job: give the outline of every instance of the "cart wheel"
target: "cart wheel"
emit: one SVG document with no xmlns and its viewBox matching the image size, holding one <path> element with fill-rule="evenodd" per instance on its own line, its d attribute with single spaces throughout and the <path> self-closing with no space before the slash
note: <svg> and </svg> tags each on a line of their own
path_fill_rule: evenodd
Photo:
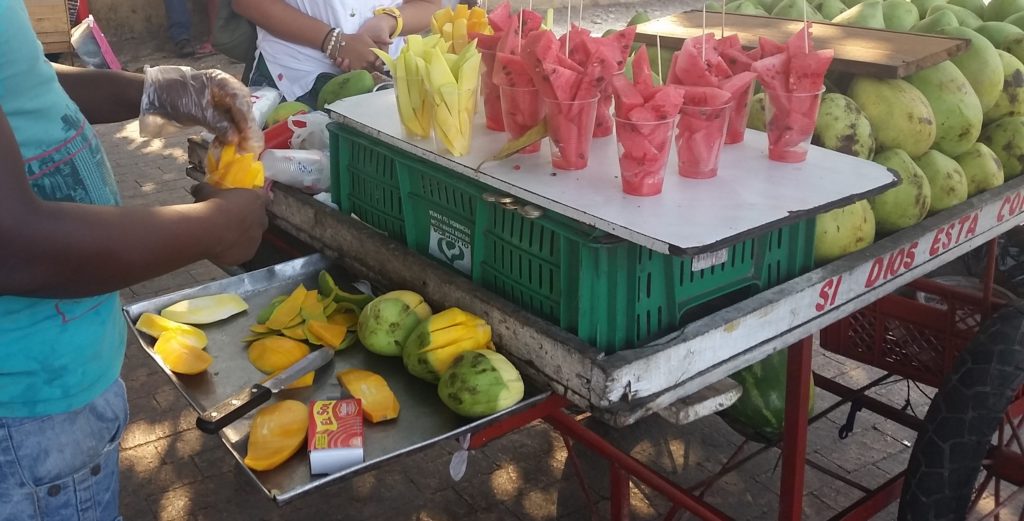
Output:
<svg viewBox="0 0 1024 521">
<path fill-rule="evenodd" d="M 935 395 L 924 419 L 925 427 L 918 435 L 910 456 L 900 504 L 898 519 L 904 521 L 965 520 L 978 484 L 978 476 L 985 456 L 1009 406 L 1024 382 L 1024 302 L 1017 301 L 1001 310 L 985 323 L 966 349 L 960 354 L 953 369 Z"/>
</svg>

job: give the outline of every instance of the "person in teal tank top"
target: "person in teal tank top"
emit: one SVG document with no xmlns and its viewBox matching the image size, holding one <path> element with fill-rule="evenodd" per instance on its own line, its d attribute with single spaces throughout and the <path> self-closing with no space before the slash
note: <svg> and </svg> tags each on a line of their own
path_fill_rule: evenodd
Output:
<svg viewBox="0 0 1024 521">
<path fill-rule="evenodd" d="M 124 386 L 119 378 L 127 330 L 120 312 L 118 290 L 206 258 L 231 265 L 251 258 L 267 225 L 265 195 L 255 190 L 220 190 L 201 183 L 193 191 L 196 203 L 156 208 L 121 208 L 114 176 L 92 124 L 125 121 L 139 116 L 144 133 L 164 125 L 199 125 L 212 130 L 221 144 L 232 143 L 247 151 L 260 152 L 263 139 L 252 118 L 248 91 L 239 81 L 220 71 L 198 71 L 181 67 L 152 67 L 143 74 L 70 68 L 49 63 L 33 30 L 23 0 L 0 0 L 0 177 L 0 363 L 0 518 L 24 520 L 118 519 L 118 443 L 128 415 Z"/>
</svg>

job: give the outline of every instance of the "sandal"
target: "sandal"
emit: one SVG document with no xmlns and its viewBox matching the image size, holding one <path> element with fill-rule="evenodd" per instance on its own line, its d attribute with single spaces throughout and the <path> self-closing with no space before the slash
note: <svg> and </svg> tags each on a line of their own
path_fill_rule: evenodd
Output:
<svg viewBox="0 0 1024 521">
<path fill-rule="evenodd" d="M 195 56 L 199 57 L 212 55 L 216 54 L 216 50 L 212 46 L 211 42 L 205 42 L 198 46 L 195 50 Z"/>
</svg>

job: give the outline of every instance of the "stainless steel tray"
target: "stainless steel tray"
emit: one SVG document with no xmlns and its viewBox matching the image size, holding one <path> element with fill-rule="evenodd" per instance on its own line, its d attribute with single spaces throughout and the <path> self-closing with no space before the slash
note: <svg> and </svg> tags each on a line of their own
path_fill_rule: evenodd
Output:
<svg viewBox="0 0 1024 521">
<path fill-rule="evenodd" d="M 266 377 L 248 362 L 245 345 L 240 340 L 249 334 L 248 327 L 255 322 L 255 315 L 276 296 L 289 293 L 301 282 L 308 288 L 315 288 L 317 275 L 321 269 L 328 269 L 340 286 L 354 292 L 351 276 L 331 266 L 328 259 L 319 253 L 252 272 L 126 306 L 123 311 L 140 343 L 197 411 L 204 411 L 240 390 Z M 346 368 L 362 368 L 382 374 L 402 405 L 399 419 L 376 425 L 365 423 L 363 464 L 332 475 L 310 476 L 307 453 L 303 450 L 276 469 L 265 472 L 255 472 L 243 467 L 265 493 L 282 504 L 331 481 L 356 475 L 376 467 L 391 459 L 425 448 L 435 443 L 476 431 L 506 415 L 528 407 L 542 400 L 549 394 L 527 384 L 526 397 L 519 404 L 494 416 L 475 421 L 464 419 L 449 411 L 437 396 L 436 387 L 407 374 L 400 358 L 381 357 L 370 353 L 357 343 L 336 354 L 332 362 L 317 370 L 313 387 L 281 391 L 270 400 L 293 399 L 305 402 L 318 399 L 331 399 L 347 395 L 335 378 L 336 372 Z M 153 352 L 154 338 L 133 329 L 137 318 L 144 312 L 158 313 L 161 309 L 181 300 L 225 292 L 237 293 L 249 304 L 249 310 L 226 320 L 201 327 L 210 339 L 207 350 L 214 360 L 209 370 L 196 376 L 178 375 L 167 370 Z M 219 434 L 223 442 L 241 464 L 245 454 L 252 413 L 229 426 Z"/>
</svg>

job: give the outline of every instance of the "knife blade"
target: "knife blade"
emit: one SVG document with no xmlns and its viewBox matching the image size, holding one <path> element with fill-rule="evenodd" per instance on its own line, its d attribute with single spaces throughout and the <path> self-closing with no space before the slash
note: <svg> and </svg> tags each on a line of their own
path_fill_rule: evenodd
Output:
<svg viewBox="0 0 1024 521">
<path fill-rule="evenodd" d="M 200 431 L 210 434 L 215 434 L 225 427 L 270 399 L 272 395 L 308 372 L 314 371 L 334 358 L 335 352 L 332 347 L 322 347 L 307 355 L 303 358 L 269 378 L 237 393 L 207 411 L 200 414 L 196 421 L 196 426 Z"/>
</svg>

